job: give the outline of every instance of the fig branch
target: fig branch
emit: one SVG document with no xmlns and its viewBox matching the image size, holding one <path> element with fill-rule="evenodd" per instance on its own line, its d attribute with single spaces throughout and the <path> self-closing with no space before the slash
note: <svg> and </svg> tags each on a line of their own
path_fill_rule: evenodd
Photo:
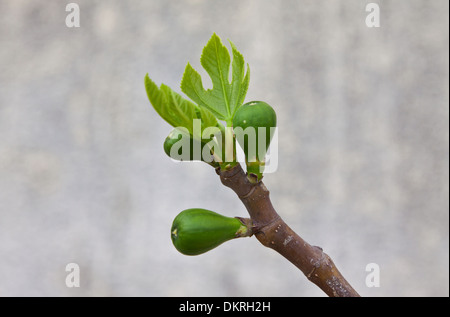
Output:
<svg viewBox="0 0 450 317">
<path fill-rule="evenodd" d="M 176 249 L 181 253 L 187 255 L 199 255 L 210 251 L 228 240 L 255 235 L 264 246 L 274 249 L 301 270 L 309 280 L 321 288 L 327 295 L 337 297 L 351 297 L 359 296 L 341 274 L 329 256 L 319 247 L 310 245 L 294 232 L 281 218 L 274 209 L 270 200 L 269 193 L 262 180 L 266 165 L 266 155 L 277 125 L 276 111 L 267 102 L 259 101 L 244 102 L 249 83 L 249 66 L 245 67 L 243 56 L 230 40 L 233 59 L 232 64 L 229 52 L 217 35 L 213 35 L 202 51 L 201 64 L 210 76 L 214 87 L 205 91 L 199 73 L 188 63 L 182 78 L 181 89 L 193 102 L 186 99 L 164 84 L 159 87 L 146 74 L 145 86 L 150 103 L 159 115 L 174 128 L 164 142 L 164 151 L 170 158 L 181 161 L 202 161 L 214 167 L 223 184 L 233 190 L 241 200 L 250 214 L 250 218 L 228 217 L 213 211 L 199 208 L 186 209 L 175 217 L 171 230 L 171 239 Z M 244 172 L 236 157 L 236 143 L 244 150 L 247 173 Z M 232 77 L 229 82 L 230 64 Z M 225 128 L 221 122 L 227 122 Z"/>
<path fill-rule="evenodd" d="M 322 289 L 328 296 L 337 297 L 359 297 L 359 295 L 345 279 L 339 271 L 331 259 L 320 247 L 311 245 L 304 240 L 291 229 L 281 218 L 277 213 L 271 203 L 268 191 L 262 181 L 255 183 L 250 182 L 246 174 L 239 163 L 229 170 L 224 171 L 217 168 L 216 171 L 220 178 L 222 184 L 232 189 L 238 196 L 245 206 L 252 220 L 254 236 L 265 246 L 275 250 L 292 263 L 304 273 L 308 279 Z"/>
</svg>

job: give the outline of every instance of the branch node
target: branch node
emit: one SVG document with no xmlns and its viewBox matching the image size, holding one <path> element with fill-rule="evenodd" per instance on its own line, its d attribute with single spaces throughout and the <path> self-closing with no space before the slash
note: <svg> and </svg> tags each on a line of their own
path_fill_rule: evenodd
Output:
<svg viewBox="0 0 450 317">
<path fill-rule="evenodd" d="M 322 250 L 324 249 L 319 246 L 312 246 L 320 250 L 320 251 L 324 251 Z"/>
<path fill-rule="evenodd" d="M 244 195 L 238 196 L 241 200 L 244 199 L 246 199 L 254 193 L 256 187 L 254 186 L 253 186 L 248 193 Z"/>
</svg>

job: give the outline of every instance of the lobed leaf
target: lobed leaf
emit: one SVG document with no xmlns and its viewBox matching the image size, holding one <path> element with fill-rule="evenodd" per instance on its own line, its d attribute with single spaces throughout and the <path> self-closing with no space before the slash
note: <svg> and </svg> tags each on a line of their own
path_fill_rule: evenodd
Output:
<svg viewBox="0 0 450 317">
<path fill-rule="evenodd" d="M 249 68 L 247 64 L 247 72 L 245 75 L 245 63 L 242 55 L 230 40 L 233 55 L 232 70 L 232 82 L 229 81 L 230 63 L 230 57 L 228 49 L 222 43 L 220 38 L 214 33 L 203 50 L 200 61 L 202 66 L 206 70 L 212 81 L 213 89 L 204 90 L 201 77 L 197 71 L 188 63 L 184 72 L 181 84 L 181 89 L 186 95 L 200 106 L 208 110 L 215 115 L 218 119 L 230 122 L 236 111 L 243 103 L 248 88 L 249 80 Z"/>
<path fill-rule="evenodd" d="M 145 86 L 149 100 L 156 112 L 167 122 L 174 127 L 185 127 L 192 136 L 193 134 L 193 119 L 201 119 L 201 130 L 203 131 L 207 127 L 220 125 L 214 115 L 206 109 L 202 109 L 190 101 L 185 99 L 165 84 L 161 84 L 160 89 L 149 77 L 146 73 L 145 80 Z"/>
</svg>

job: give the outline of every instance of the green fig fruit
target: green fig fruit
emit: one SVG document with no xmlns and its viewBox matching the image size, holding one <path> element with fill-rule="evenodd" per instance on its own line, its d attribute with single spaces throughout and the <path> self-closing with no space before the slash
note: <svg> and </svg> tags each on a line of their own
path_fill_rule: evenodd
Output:
<svg viewBox="0 0 450 317">
<path fill-rule="evenodd" d="M 197 208 L 191 208 L 183 211 L 177 215 L 173 222 L 171 230 L 171 235 L 172 241 L 176 249 L 183 254 L 188 255 L 198 255 L 206 252 L 231 239 L 251 235 L 251 228 L 249 228 L 249 223 L 245 224 L 243 220 L 224 216 L 209 210 Z"/>
<path fill-rule="evenodd" d="M 270 105 L 261 101 L 252 101 L 243 105 L 237 110 L 233 120 L 233 128 L 238 142 L 241 146 L 246 156 L 247 173 L 255 175 L 258 181 L 262 178 L 262 173 L 264 166 L 265 156 L 273 135 L 271 128 L 275 128 L 277 123 L 276 113 Z M 266 146 L 263 149 L 260 145 Z M 260 138 L 265 138 L 261 140 Z"/>
<path fill-rule="evenodd" d="M 164 150 L 167 155 L 172 158 L 176 160 L 183 161 L 191 161 L 198 160 L 203 161 L 215 167 L 219 165 L 213 161 L 210 151 L 206 152 L 207 143 L 211 140 L 206 140 L 206 142 L 193 139 L 192 136 L 184 134 L 178 129 L 174 129 L 166 138 L 163 145 Z M 189 153 L 183 153 L 183 151 L 189 151 Z M 195 151 L 200 151 L 196 154 Z M 177 146 L 174 148 L 175 144 Z M 205 150 L 205 153 L 202 151 Z"/>
</svg>

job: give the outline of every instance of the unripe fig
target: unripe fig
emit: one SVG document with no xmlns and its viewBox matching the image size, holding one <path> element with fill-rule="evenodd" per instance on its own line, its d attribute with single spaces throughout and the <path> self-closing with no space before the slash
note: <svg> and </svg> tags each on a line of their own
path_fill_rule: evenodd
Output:
<svg viewBox="0 0 450 317">
<path fill-rule="evenodd" d="M 166 138 L 163 145 L 165 153 L 170 157 L 176 160 L 180 160 L 181 161 L 185 160 L 190 161 L 198 160 L 203 161 L 215 167 L 219 166 L 212 160 L 211 152 L 206 152 L 209 160 L 205 160 L 206 156 L 203 155 L 203 150 L 207 151 L 207 143 L 211 140 L 206 140 L 206 142 L 201 142 L 192 138 L 192 136 L 185 135 L 175 128 Z M 189 154 L 185 153 L 183 154 L 183 150 L 189 149 Z M 171 153 L 173 148 L 176 143 L 177 145 L 173 153 Z M 200 149 L 200 153 L 195 153 L 193 152 Z M 189 142 L 189 144 L 183 144 L 183 142 Z"/>
<path fill-rule="evenodd" d="M 183 211 L 177 215 L 172 224 L 171 233 L 172 242 L 178 251 L 186 255 L 198 255 L 208 251 L 231 239 L 251 235 L 251 229 L 249 223 L 244 224 L 244 220 L 224 216 L 209 210 L 197 208 L 191 208 Z"/>
<path fill-rule="evenodd" d="M 262 177 L 262 172 L 266 153 L 272 138 L 271 128 L 275 128 L 277 123 L 276 113 L 270 105 L 261 101 L 252 101 L 243 105 L 237 110 L 233 120 L 233 127 L 236 137 L 244 152 L 246 157 L 247 172 L 256 176 L 259 181 Z M 254 137 L 251 138 L 249 133 L 252 133 Z M 260 145 L 266 146 L 263 149 Z M 265 138 L 261 140 L 260 138 Z"/>
</svg>

